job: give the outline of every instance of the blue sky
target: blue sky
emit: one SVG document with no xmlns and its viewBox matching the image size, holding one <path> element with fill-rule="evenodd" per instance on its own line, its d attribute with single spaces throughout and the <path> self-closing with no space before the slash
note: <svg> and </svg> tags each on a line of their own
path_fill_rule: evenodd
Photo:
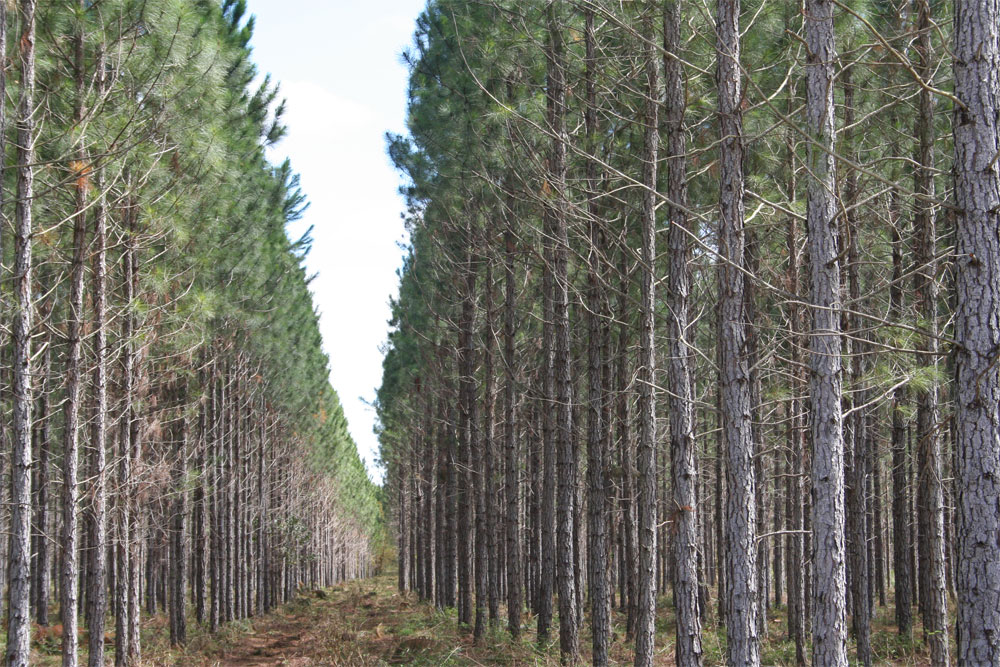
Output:
<svg viewBox="0 0 1000 667">
<path fill-rule="evenodd" d="M 261 73 L 270 73 L 281 85 L 281 95 L 287 99 L 287 136 L 273 153 L 276 161 L 289 156 L 312 206 L 289 235 L 296 237 L 309 225 L 314 225 L 314 243 L 307 261 L 309 272 L 318 274 L 311 287 L 322 315 L 321 330 L 331 362 L 331 381 L 340 396 L 358 449 L 377 482 L 382 474 L 373 467 L 378 443 L 373 433 L 374 413 L 364 402 L 372 400 L 381 378 L 381 346 L 386 339 L 389 297 L 396 294 L 397 276 L 403 253 L 398 244 L 407 240 L 400 215 L 405 206 L 396 192 L 400 182 L 385 153 L 384 132 L 404 130 L 407 72 L 399 56 L 410 41 L 416 19 L 426 0 L 379 0 L 373 3 L 341 0 L 248 0 L 249 11 L 258 18 L 253 39 L 254 59 Z"/>
</svg>

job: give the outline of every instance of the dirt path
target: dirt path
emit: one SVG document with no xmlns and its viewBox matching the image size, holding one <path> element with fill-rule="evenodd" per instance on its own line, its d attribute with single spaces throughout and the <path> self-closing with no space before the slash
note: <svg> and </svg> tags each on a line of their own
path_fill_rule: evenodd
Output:
<svg viewBox="0 0 1000 667">
<path fill-rule="evenodd" d="M 281 665 L 289 667 L 302 667 L 315 664 L 319 656 L 314 655 L 314 645 L 316 637 L 305 631 L 300 619 L 293 617 L 285 621 L 270 624 L 260 623 L 271 627 L 255 628 L 256 632 L 243 638 L 241 642 L 219 660 L 218 665 L 226 667 L 241 667 L 275 665 Z"/>
<path fill-rule="evenodd" d="M 394 664 L 471 664 L 461 658 L 465 641 L 458 636 L 437 638 L 432 634 L 454 625 L 447 616 L 400 596 L 380 578 L 371 581 L 352 583 L 330 590 L 304 593 L 295 601 L 273 614 L 254 620 L 250 631 L 235 634 L 209 654 L 203 664 L 221 667 L 261 667 L 265 666 L 304 667 L 311 665 L 332 665 L 347 667 Z"/>
</svg>

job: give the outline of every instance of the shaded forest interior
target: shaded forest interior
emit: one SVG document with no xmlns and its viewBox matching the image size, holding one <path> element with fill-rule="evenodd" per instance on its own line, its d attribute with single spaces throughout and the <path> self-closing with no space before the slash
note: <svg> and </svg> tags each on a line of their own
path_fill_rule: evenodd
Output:
<svg viewBox="0 0 1000 667">
<path fill-rule="evenodd" d="M 410 67 L 408 136 L 388 136 L 389 154 L 404 176 L 411 244 L 402 275 L 378 400 L 386 500 L 398 550 L 398 587 L 455 614 L 458 626 L 488 647 L 503 627 L 512 639 L 557 640 L 562 664 L 762 665 L 762 652 L 784 637 L 793 645 L 785 664 L 868 665 L 899 659 L 939 665 L 1000 665 L 1000 415 L 996 353 L 1000 340 L 1000 126 L 1000 6 L 995 0 L 803 1 L 530 2 L 434 0 L 421 16 L 406 61 Z M 891 656 L 883 641 L 887 618 L 903 649 Z M 723 653 L 709 652 L 720 632 L 726 637 Z M 656 624 L 665 605 L 672 623 Z"/>
</svg>

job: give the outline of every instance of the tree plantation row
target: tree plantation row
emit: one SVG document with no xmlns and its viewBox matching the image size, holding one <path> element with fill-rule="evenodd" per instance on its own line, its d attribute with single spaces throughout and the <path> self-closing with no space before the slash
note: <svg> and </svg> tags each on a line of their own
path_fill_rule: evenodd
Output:
<svg viewBox="0 0 1000 667">
<path fill-rule="evenodd" d="M 662 2 L 432 0 L 418 21 L 410 65 L 408 137 L 389 136 L 389 154 L 404 175 L 412 244 L 403 269 L 378 401 L 386 488 L 398 549 L 399 587 L 457 612 L 457 621 L 483 643 L 492 622 L 516 638 L 533 628 L 540 644 L 557 632 L 562 663 L 608 664 L 623 638 L 636 665 L 706 663 L 706 634 L 724 637 L 727 665 L 758 665 L 768 637 L 788 637 L 797 664 L 838 665 L 928 660 L 934 665 L 1000 665 L 1000 381 L 996 357 L 1000 344 L 1000 5 L 994 0 L 804 0 L 800 2 L 666 0 Z M 886 607 L 905 655 L 875 654 L 871 620 Z"/>
<path fill-rule="evenodd" d="M 0 352 L 4 495 L 0 522 L 6 628 L 5 665 L 22 667 L 42 659 L 31 645 L 34 626 L 61 625 L 62 665 L 104 665 L 113 654 L 115 665 L 141 665 L 143 616 L 166 612 L 171 644 L 184 645 L 191 616 L 213 632 L 227 622 L 260 613 L 291 598 L 298 590 L 370 574 L 381 521 L 376 494 L 350 436 L 340 402 L 332 387 L 303 261 L 311 240 L 288 241 L 285 225 L 298 219 L 306 203 L 288 164 L 270 165 L 265 151 L 284 134 L 275 85 L 257 80 L 248 45 L 253 27 L 243 0 L 71 0 L 52 2 L 20 0 L 0 7 L 0 208 L 0 308 L 3 336 Z"/>
</svg>

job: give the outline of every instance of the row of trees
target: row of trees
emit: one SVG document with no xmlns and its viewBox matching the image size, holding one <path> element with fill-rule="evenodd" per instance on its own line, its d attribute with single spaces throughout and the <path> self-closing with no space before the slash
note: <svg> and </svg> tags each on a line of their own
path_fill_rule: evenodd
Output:
<svg viewBox="0 0 1000 667">
<path fill-rule="evenodd" d="M 654 664 L 658 596 L 672 589 L 677 664 L 701 665 L 705 629 L 724 626 L 729 665 L 758 665 L 767 633 L 788 634 L 800 664 L 848 665 L 849 648 L 861 664 L 873 664 L 871 624 L 877 608 L 893 604 L 899 633 L 909 638 L 917 626 L 934 665 L 1000 663 L 996 480 L 1000 457 L 997 372 L 999 160 L 1000 8 L 994 0 L 775 3 L 733 0 L 714 3 L 522 2 L 435 0 L 420 18 L 410 51 L 409 137 L 389 137 L 389 154 L 406 177 L 412 244 L 403 271 L 378 401 L 383 455 L 399 553 L 399 586 L 443 606 L 457 605 L 458 621 L 480 638 L 506 602 L 506 627 L 517 638 L 530 608 L 543 641 L 558 616 L 560 654 L 567 664 L 580 659 L 580 627 L 590 628 L 592 664 L 608 663 L 613 609 L 618 608 L 638 666 Z M 956 594 L 958 619 L 948 618 L 948 600 Z"/>
<path fill-rule="evenodd" d="M 270 165 L 265 151 L 284 134 L 276 88 L 267 78 L 260 83 L 249 55 L 253 21 L 245 19 L 245 2 L 82 0 L 46 3 L 0 3 L 0 98 L 2 258 L 2 385 L 5 497 L 0 517 L 7 625 L 5 664 L 16 667 L 31 664 L 32 624 L 62 623 L 62 665 L 75 666 L 86 626 L 88 665 L 101 666 L 112 647 L 117 665 L 140 665 L 142 615 L 167 611 L 171 643 L 184 644 L 189 610 L 213 632 L 221 623 L 269 610 L 304 586 L 318 586 L 370 573 L 380 517 L 376 494 L 350 437 L 340 403 L 332 387 L 303 263 L 311 239 L 289 241 L 285 228 L 307 205 L 288 164 Z"/>
</svg>

